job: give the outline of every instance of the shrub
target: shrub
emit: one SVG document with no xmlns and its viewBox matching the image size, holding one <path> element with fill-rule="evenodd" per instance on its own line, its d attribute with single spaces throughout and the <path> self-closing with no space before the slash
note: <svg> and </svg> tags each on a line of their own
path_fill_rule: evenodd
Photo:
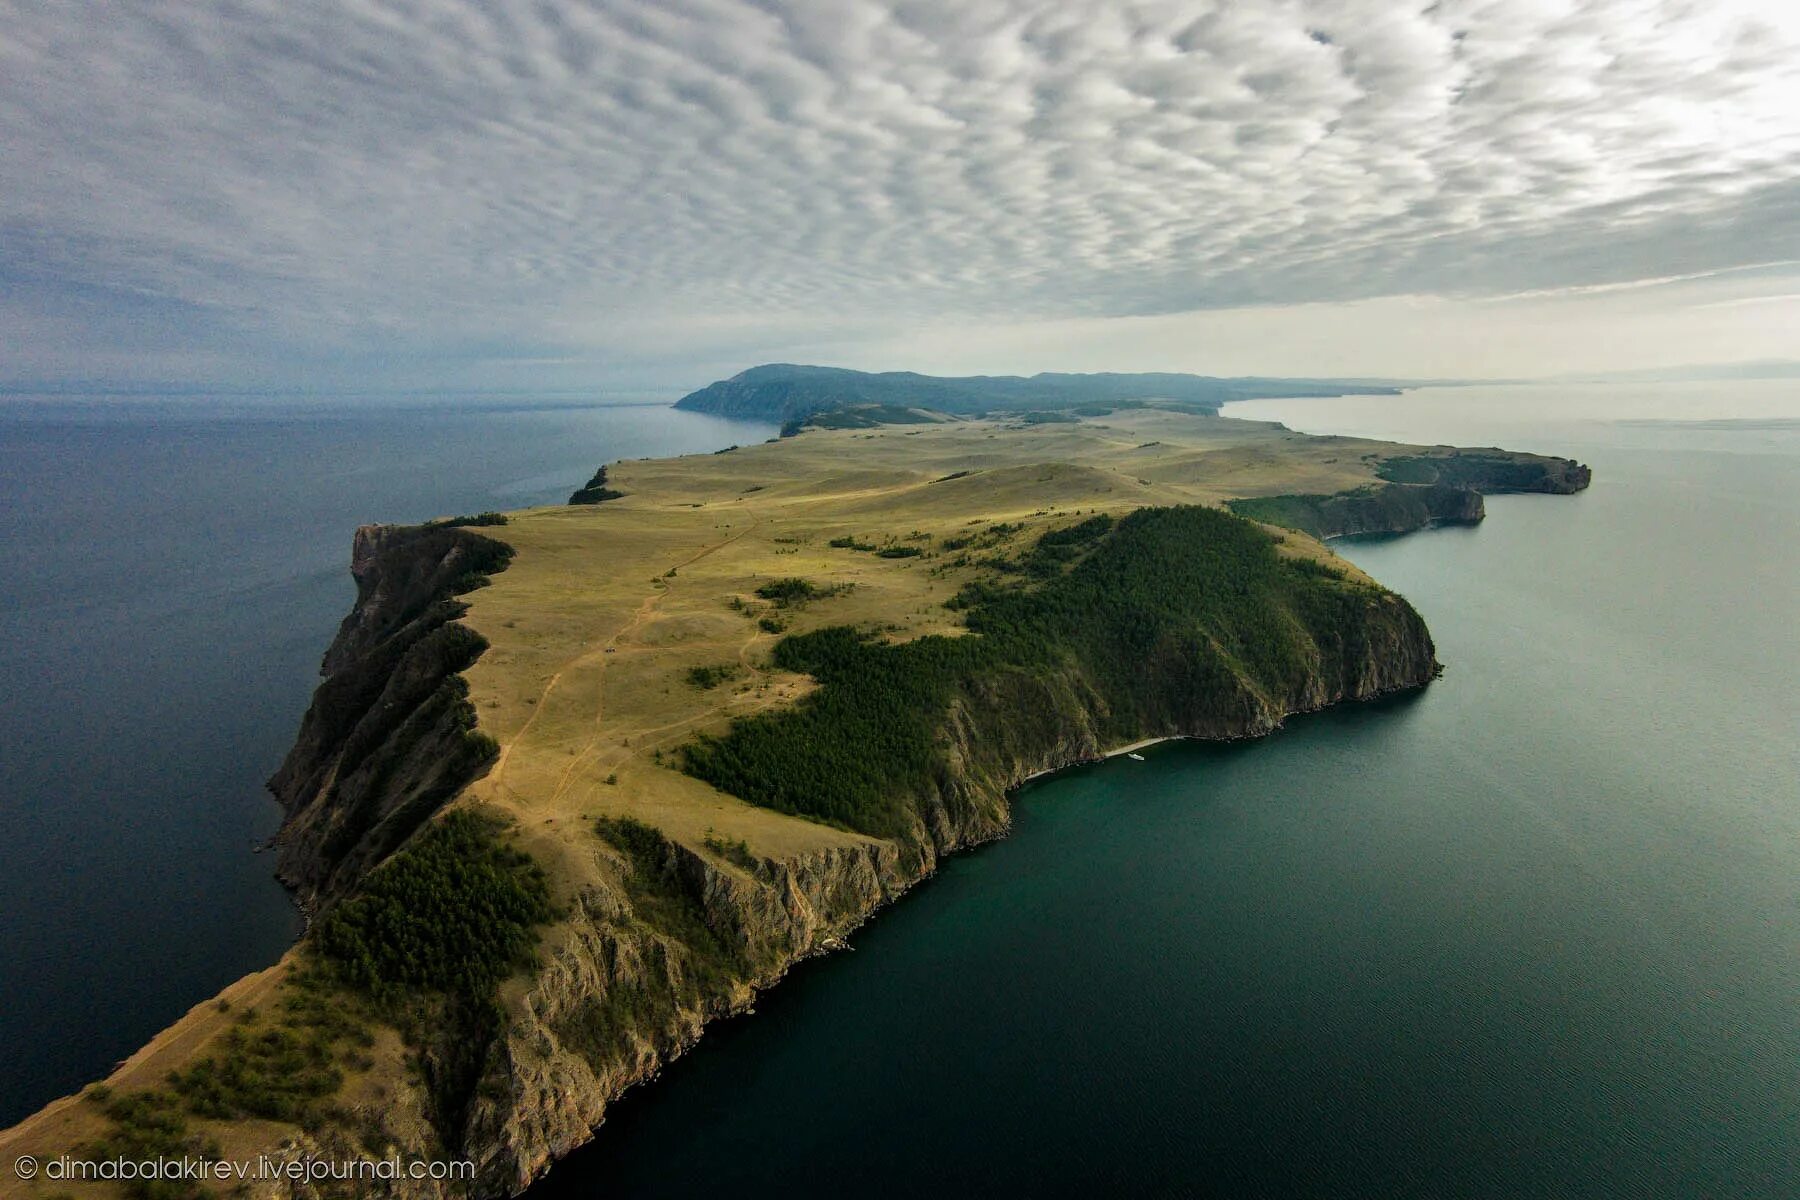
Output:
<svg viewBox="0 0 1800 1200">
<path fill-rule="evenodd" d="M 741 672 L 741 667 L 734 663 L 713 665 L 696 666 L 689 669 L 686 676 L 687 680 L 691 685 L 704 690 L 713 688 L 738 676 Z"/>
<path fill-rule="evenodd" d="M 780 606 L 784 607 L 807 601 L 819 594 L 819 589 L 808 580 L 796 577 L 789 577 L 771 581 L 758 587 L 755 593 L 760 597 L 771 601 Z"/>
<path fill-rule="evenodd" d="M 849 591 L 851 586 L 847 584 L 819 586 L 804 578 L 786 577 L 765 583 L 756 589 L 756 596 L 772 602 L 777 608 L 797 608 L 812 600 L 827 598 Z"/>
<path fill-rule="evenodd" d="M 607 478 L 607 467 L 601 466 L 584 486 L 573 493 L 568 501 L 569 505 L 590 505 L 622 497 L 623 493 L 606 486 Z"/>
<path fill-rule="evenodd" d="M 762 865 L 761 860 L 757 859 L 743 839 L 727 839 L 709 830 L 704 839 L 704 845 L 713 852 L 747 871 L 754 872 L 760 869 Z"/>
<path fill-rule="evenodd" d="M 147 1090 L 118 1095 L 90 1095 L 111 1123 L 109 1132 L 99 1140 L 76 1148 L 75 1157 L 92 1163 L 117 1159 L 142 1161 L 190 1156 L 208 1160 L 217 1160 L 221 1149 L 215 1140 L 192 1133 L 176 1099 L 164 1091 Z M 127 1181 L 120 1190 L 132 1200 L 201 1200 L 212 1193 L 192 1180 L 138 1180 Z"/>
<path fill-rule="evenodd" d="M 502 526 L 508 524 L 508 519 L 505 514 L 495 511 L 486 511 L 476 514 L 453 517 L 426 523 L 428 527 L 448 528 Z"/>
</svg>

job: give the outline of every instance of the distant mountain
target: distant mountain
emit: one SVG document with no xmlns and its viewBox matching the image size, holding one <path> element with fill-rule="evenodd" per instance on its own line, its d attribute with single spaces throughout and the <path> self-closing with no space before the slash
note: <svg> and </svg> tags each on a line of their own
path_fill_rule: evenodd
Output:
<svg viewBox="0 0 1800 1200">
<path fill-rule="evenodd" d="M 1360 394 L 1397 394 L 1395 387 L 1352 380 L 1246 378 L 1221 378 L 1169 373 L 1038 374 L 1030 377 L 1010 376 L 937 377 L 908 372 L 871 373 L 839 368 L 767 363 L 683 396 L 677 408 L 725 416 L 787 423 L 846 406 L 879 405 L 929 409 L 958 416 L 998 411 L 1055 410 L 1100 403 L 1153 400 L 1172 401 L 1213 410 L 1230 400 Z"/>
</svg>

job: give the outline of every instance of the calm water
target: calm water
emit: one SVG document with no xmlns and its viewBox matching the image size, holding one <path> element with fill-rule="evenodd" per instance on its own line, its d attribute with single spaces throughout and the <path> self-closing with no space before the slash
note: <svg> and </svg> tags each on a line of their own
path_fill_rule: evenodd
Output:
<svg viewBox="0 0 1800 1200">
<path fill-rule="evenodd" d="M 261 786 L 289 746 L 312 689 L 320 657 L 355 593 L 346 568 L 355 525 L 563 500 L 599 463 L 615 457 L 702 451 L 768 436 L 773 430 L 651 407 L 579 407 L 540 400 L 404 406 L 372 402 L 6 400 L 0 401 L 0 803 L 0 1127 L 98 1075 L 188 1008 L 245 972 L 273 963 L 299 929 L 293 908 L 272 878 L 273 858 L 250 850 L 275 829 L 279 813 Z"/>
<path fill-rule="evenodd" d="M 1439 390 L 1386 401 L 1288 401 L 1241 408 L 1303 428 L 1576 453 L 1596 467 L 1596 486 L 1582 497 L 1496 497 L 1485 525 L 1343 547 L 1358 563 L 1411 598 L 1430 622 L 1449 673 L 1421 696 L 1301 719 L 1267 742 L 1225 748 L 1179 745 L 1053 779 L 1026 792 L 1012 839 L 950 862 L 940 877 L 856 935 L 854 952 L 808 965 L 618 1109 L 596 1140 L 534 1190 L 532 1197 L 841 1194 L 1218 1194 L 1234 1196 L 1800 1196 L 1800 642 L 1794 617 L 1800 592 L 1800 394 L 1786 386 Z"/>
</svg>

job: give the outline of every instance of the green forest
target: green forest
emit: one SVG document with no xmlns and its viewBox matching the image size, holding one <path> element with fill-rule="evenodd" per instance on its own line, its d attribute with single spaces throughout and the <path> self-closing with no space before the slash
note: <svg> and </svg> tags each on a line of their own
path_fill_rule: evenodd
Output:
<svg viewBox="0 0 1800 1200">
<path fill-rule="evenodd" d="M 929 636 L 896 645 L 845 625 L 785 638 L 774 647 L 774 665 L 814 676 L 823 686 L 794 708 L 738 720 L 724 736 L 701 738 L 683 750 L 686 771 L 753 803 L 879 836 L 898 836 L 912 827 L 914 803 L 945 771 L 938 734 L 951 704 L 1013 674 L 1036 678 L 1058 670 L 1077 673 L 1104 703 L 1099 718 L 1107 737 L 1123 741 L 1171 725 L 1225 724 L 1264 701 L 1280 707 L 1322 667 L 1359 658 L 1372 605 L 1404 605 L 1380 589 L 1347 581 L 1309 561 L 1283 558 L 1270 534 L 1229 513 L 1201 506 L 1141 510 L 1117 521 L 1101 516 L 1046 534 L 1021 559 L 1022 577 L 969 586 L 953 600 L 974 637 Z"/>
<path fill-rule="evenodd" d="M 426 828 L 409 845 L 369 875 L 360 893 L 338 905 L 315 927 L 314 946 L 342 980 L 382 1002 L 398 1001 L 413 993 L 429 992 L 474 1000 L 486 998 L 503 978 L 529 961 L 535 944 L 535 927 L 553 916 L 543 870 L 503 839 L 500 821 L 468 810 L 454 810 Z"/>
</svg>

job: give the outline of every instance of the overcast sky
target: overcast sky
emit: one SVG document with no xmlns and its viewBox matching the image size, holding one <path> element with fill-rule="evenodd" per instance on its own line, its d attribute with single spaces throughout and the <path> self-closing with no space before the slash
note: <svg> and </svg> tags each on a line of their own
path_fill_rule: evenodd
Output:
<svg viewBox="0 0 1800 1200">
<path fill-rule="evenodd" d="M 0 381 L 93 379 L 294 385 L 357 381 L 488 386 L 693 384 L 771 358 L 920 370 L 1172 369 L 1219 373 L 1499 376 L 1800 356 L 1800 8 L 1797 0 L 1455 0 L 1392 2 L 881 0 L 463 3 L 458 0 L 198 0 L 135 4 L 0 0 Z"/>
</svg>

